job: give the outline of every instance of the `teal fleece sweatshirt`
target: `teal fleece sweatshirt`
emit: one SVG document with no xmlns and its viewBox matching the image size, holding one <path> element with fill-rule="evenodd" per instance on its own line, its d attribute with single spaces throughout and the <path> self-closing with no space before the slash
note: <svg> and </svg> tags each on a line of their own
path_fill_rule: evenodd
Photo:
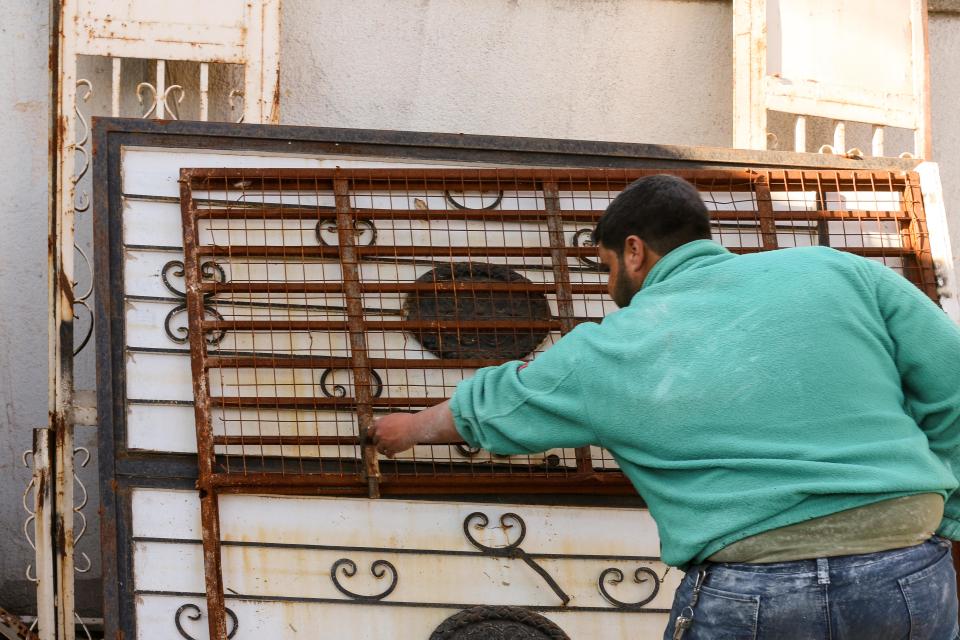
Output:
<svg viewBox="0 0 960 640">
<path fill-rule="evenodd" d="M 601 323 L 583 323 L 523 368 L 520 361 L 483 369 L 458 385 L 450 404 L 457 429 L 467 443 L 501 454 L 525 454 L 557 448 L 597 445 L 607 448 L 644 499 L 658 526 L 664 562 L 675 567 L 701 561 L 731 543 L 753 534 L 894 497 L 934 491 L 948 498 L 939 534 L 960 540 L 960 496 L 954 494 L 960 469 L 960 331 L 936 305 L 902 276 L 873 261 L 823 247 L 798 248 L 736 256 L 711 241 L 700 240 L 681 246 L 658 261 L 629 306 L 606 316 Z"/>
</svg>

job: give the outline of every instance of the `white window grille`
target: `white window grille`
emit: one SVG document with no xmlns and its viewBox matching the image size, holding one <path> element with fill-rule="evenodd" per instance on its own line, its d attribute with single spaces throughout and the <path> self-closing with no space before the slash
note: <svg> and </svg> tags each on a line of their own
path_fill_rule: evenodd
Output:
<svg viewBox="0 0 960 640">
<path fill-rule="evenodd" d="M 760 149 L 789 147 L 780 141 L 792 139 L 794 152 L 817 150 L 855 157 L 866 155 L 903 155 L 930 158 L 930 119 L 926 0 L 887 0 L 881 8 L 872 0 L 838 0 L 826 3 L 819 0 L 734 0 L 734 147 Z M 849 147 L 859 144 L 870 153 Z"/>
</svg>

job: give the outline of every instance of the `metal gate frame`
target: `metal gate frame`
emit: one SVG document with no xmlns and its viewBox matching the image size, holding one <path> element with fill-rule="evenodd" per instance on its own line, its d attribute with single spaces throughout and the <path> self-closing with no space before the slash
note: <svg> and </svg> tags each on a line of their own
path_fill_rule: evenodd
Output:
<svg viewBox="0 0 960 640">
<path fill-rule="evenodd" d="M 197 455 L 136 452 L 127 449 L 125 378 L 123 355 L 125 328 L 123 307 L 121 162 L 124 147 L 342 156 L 400 160 L 552 167 L 688 169 L 783 168 L 920 171 L 925 201 L 942 203 L 936 166 L 913 160 L 888 159 L 856 161 L 823 155 L 638 144 L 389 131 L 189 122 L 160 122 L 109 118 L 93 120 L 93 208 L 96 248 L 95 260 L 98 381 L 101 541 L 103 569 L 105 638 L 137 638 L 133 576 L 131 492 L 138 487 L 194 489 L 197 478 Z M 940 246 L 933 247 L 942 301 L 956 321 L 956 289 L 942 204 L 927 207 L 928 223 Z M 550 496 L 510 495 L 502 499 L 533 504 L 557 504 Z M 564 499 L 563 504 L 602 505 L 602 496 Z M 452 494 L 443 499 L 468 502 L 471 498 Z"/>
</svg>

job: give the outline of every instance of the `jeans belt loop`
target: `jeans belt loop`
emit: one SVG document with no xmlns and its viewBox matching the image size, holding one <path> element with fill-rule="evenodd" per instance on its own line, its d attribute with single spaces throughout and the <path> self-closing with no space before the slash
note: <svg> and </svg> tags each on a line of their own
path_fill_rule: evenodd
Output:
<svg viewBox="0 0 960 640">
<path fill-rule="evenodd" d="M 829 562 L 827 558 L 816 558 L 817 568 L 817 580 L 819 585 L 825 585 L 830 584 L 829 566 Z"/>
</svg>

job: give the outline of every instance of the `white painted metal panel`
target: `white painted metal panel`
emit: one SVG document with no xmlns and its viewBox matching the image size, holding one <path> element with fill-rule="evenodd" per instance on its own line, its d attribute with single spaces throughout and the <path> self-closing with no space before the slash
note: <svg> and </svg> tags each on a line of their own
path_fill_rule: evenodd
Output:
<svg viewBox="0 0 960 640">
<path fill-rule="evenodd" d="M 133 403 L 128 403 L 127 411 L 128 447 L 133 450 L 162 451 L 177 453 L 196 453 L 196 436 L 193 406 Z"/>
<path fill-rule="evenodd" d="M 179 355 L 148 353 L 129 353 L 126 360 L 127 388 L 127 398 L 132 399 L 141 399 L 157 401 L 193 401 L 193 396 L 189 354 Z"/>
<path fill-rule="evenodd" d="M 339 156 L 331 157 L 309 157 L 279 154 L 235 153 L 198 151 L 181 149 L 173 150 L 128 148 L 122 150 L 123 176 L 123 193 L 128 194 L 141 194 L 179 198 L 179 170 L 186 167 L 197 168 L 235 167 L 240 168 L 350 168 L 400 166 L 411 168 L 426 167 L 448 167 L 452 165 L 439 163 L 408 162 L 396 159 L 384 160 Z M 478 164 L 470 166 L 485 166 Z"/>
<path fill-rule="evenodd" d="M 448 617 L 456 614 L 457 608 L 431 608 L 391 606 L 356 606 L 348 604 L 333 604 L 311 605 L 292 602 L 256 602 L 228 599 L 227 604 L 241 622 L 234 640 L 380 640 L 387 638 L 402 640 L 426 639 Z M 575 639 L 629 640 L 659 638 L 665 625 L 666 615 L 641 615 L 613 612 L 603 614 L 602 628 L 594 616 L 575 612 L 560 612 L 552 610 L 542 613 Z M 180 607 L 189 602 L 203 610 L 204 604 L 202 598 L 142 595 L 137 598 L 138 640 L 181 640 L 182 636 L 173 627 L 173 618 Z M 206 617 L 191 622 L 184 614 L 181 618 L 185 630 L 196 640 L 207 640 Z M 228 630 L 233 624 L 228 620 Z"/>
<path fill-rule="evenodd" d="M 919 165 L 917 169 L 920 177 L 927 227 L 930 239 L 931 251 L 938 277 L 938 287 L 941 305 L 954 321 L 960 323 L 960 285 L 958 285 L 954 255 L 951 245 L 943 194 L 938 165 L 934 163 L 926 162 Z"/>
<path fill-rule="evenodd" d="M 645 510 L 592 507 L 588 513 L 579 508 L 326 498 L 239 496 L 221 497 L 224 576 L 228 607 L 238 615 L 240 638 L 340 638 L 425 637 L 449 615 L 469 604 L 508 604 L 541 608 L 572 637 L 630 638 L 658 636 L 666 621 L 664 613 L 626 613 L 610 608 L 595 583 L 604 569 L 614 566 L 628 572 L 645 565 L 665 579 L 650 608 L 667 609 L 681 574 L 654 560 L 628 559 L 659 554 L 655 523 Z M 135 577 L 140 629 L 168 629 L 179 606 L 192 602 L 204 609 L 198 496 L 193 492 L 137 489 L 132 501 Z M 571 596 L 570 611 L 557 610 L 557 597 L 523 561 L 483 556 L 470 544 L 462 532 L 463 520 L 476 510 L 488 514 L 495 524 L 500 514 L 513 511 L 522 517 L 528 530 L 522 546 L 528 553 L 549 555 L 537 560 Z M 366 571 L 373 561 L 386 558 L 397 569 L 397 588 L 381 602 L 359 605 L 336 589 L 329 570 L 340 557 L 356 561 L 360 571 L 344 585 L 359 593 L 378 593 L 384 585 Z M 482 543 L 499 547 L 516 538 L 517 530 L 497 526 L 471 530 Z M 631 584 L 628 580 L 610 590 L 622 600 L 640 599 L 650 592 L 652 584 Z M 204 637 L 199 624 L 190 627 L 192 636 Z"/>
</svg>

